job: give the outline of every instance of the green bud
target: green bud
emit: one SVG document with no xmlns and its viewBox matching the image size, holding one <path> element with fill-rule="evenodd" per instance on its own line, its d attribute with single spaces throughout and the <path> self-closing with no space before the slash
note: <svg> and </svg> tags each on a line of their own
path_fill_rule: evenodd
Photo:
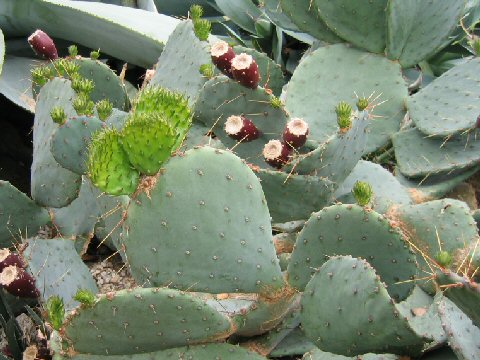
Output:
<svg viewBox="0 0 480 360">
<path fill-rule="evenodd" d="M 195 34 L 199 40 L 204 41 L 206 41 L 211 31 L 211 22 L 205 19 L 196 19 L 198 20 L 193 20 Z"/>
<path fill-rule="evenodd" d="M 88 95 L 84 93 L 79 93 L 72 103 L 73 107 L 79 116 L 84 115 L 89 116 L 93 115 L 95 105 L 93 101 L 91 101 Z"/>
<path fill-rule="evenodd" d="M 95 298 L 94 294 L 90 291 L 86 289 L 79 289 L 73 298 L 75 300 L 88 307 L 92 307 L 95 303 Z"/>
<path fill-rule="evenodd" d="M 95 51 L 92 51 L 90 54 L 90 58 L 93 60 L 98 60 L 100 56 L 100 49 L 99 49 Z"/>
<path fill-rule="evenodd" d="M 356 105 L 358 110 L 361 111 L 365 110 L 368 107 L 369 103 L 368 99 L 366 98 L 359 98 L 357 101 Z"/>
<path fill-rule="evenodd" d="M 113 109 L 113 105 L 108 99 L 104 99 L 97 102 L 96 107 L 97 112 L 98 116 L 101 121 L 105 121 L 111 114 Z"/>
<path fill-rule="evenodd" d="M 369 204 L 371 200 L 373 193 L 371 186 L 366 182 L 361 181 L 357 181 L 354 185 L 352 191 L 352 193 L 356 200 L 357 204 L 361 206 L 365 206 Z"/>
<path fill-rule="evenodd" d="M 70 45 L 68 48 L 68 52 L 70 57 L 76 57 L 78 54 L 78 49 L 76 45 Z"/>
<path fill-rule="evenodd" d="M 337 115 L 337 122 L 339 126 L 342 130 L 350 128 L 351 124 L 351 120 L 352 108 L 348 103 L 342 101 L 336 106 L 335 111 Z"/>
<path fill-rule="evenodd" d="M 63 58 L 60 59 L 56 60 L 54 63 L 55 70 L 56 70 L 59 76 L 66 77 L 70 77 L 79 72 L 79 66 L 75 61 Z"/>
<path fill-rule="evenodd" d="M 78 75 L 79 76 L 74 76 L 71 78 L 72 82 L 71 88 L 77 93 L 79 93 L 90 94 L 93 90 L 95 86 L 93 81 L 88 79 L 86 79 Z"/>
<path fill-rule="evenodd" d="M 59 330 L 63 323 L 65 313 L 63 299 L 56 295 L 49 297 L 46 304 L 48 316 L 48 320 L 52 326 L 55 330 Z"/>
<path fill-rule="evenodd" d="M 53 107 L 50 113 L 52 120 L 56 123 L 60 125 L 62 125 L 66 122 L 67 118 L 67 117 L 63 108 L 58 106 L 54 106 L 56 107 Z"/>
<path fill-rule="evenodd" d="M 277 97 L 273 95 L 272 95 L 270 99 L 270 103 L 273 108 L 281 108 L 283 104 L 281 100 Z"/>
<path fill-rule="evenodd" d="M 209 79 L 213 77 L 214 75 L 214 66 L 211 64 L 202 64 L 201 66 L 200 64 L 199 72 L 204 76 Z"/>
<path fill-rule="evenodd" d="M 42 86 L 46 84 L 49 80 L 54 78 L 54 75 L 52 69 L 48 66 L 41 66 L 35 68 L 31 70 L 32 82 L 38 85 L 38 86 Z"/>
<path fill-rule="evenodd" d="M 200 19 L 203 15 L 203 10 L 202 6 L 195 4 L 194 4 L 190 7 L 189 14 L 190 12 L 190 17 L 192 20 L 196 20 Z"/>
<path fill-rule="evenodd" d="M 439 265 L 445 268 L 449 266 L 451 264 L 452 260 L 452 256 L 446 251 L 440 251 L 435 255 L 435 259 Z"/>
</svg>

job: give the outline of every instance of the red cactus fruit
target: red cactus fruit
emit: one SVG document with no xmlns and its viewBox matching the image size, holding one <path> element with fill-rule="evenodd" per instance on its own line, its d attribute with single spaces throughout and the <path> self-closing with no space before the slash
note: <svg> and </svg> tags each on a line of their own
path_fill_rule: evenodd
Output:
<svg viewBox="0 0 480 360">
<path fill-rule="evenodd" d="M 5 268 L 9 266 L 15 265 L 20 268 L 24 268 L 24 264 L 20 257 L 16 254 L 12 253 L 8 248 L 3 248 L 5 249 L 0 249 L 0 273 Z"/>
<path fill-rule="evenodd" d="M 221 72 L 233 79 L 233 77 L 231 69 L 232 61 L 235 56 L 232 46 L 231 48 L 226 41 L 220 41 L 216 43 L 211 47 L 211 57 L 212 61 Z"/>
<path fill-rule="evenodd" d="M 245 53 L 241 53 L 241 54 L 234 57 L 232 61 L 232 70 L 233 78 L 242 85 L 252 89 L 256 89 L 258 85 L 260 78 L 258 70 L 258 66 L 252 56 Z"/>
<path fill-rule="evenodd" d="M 479 128 L 480 128 L 480 115 L 479 115 L 476 120 L 476 127 Z"/>
<path fill-rule="evenodd" d="M 0 284 L 4 287 L 6 291 L 15 296 L 27 298 L 37 298 L 40 294 L 36 287 L 34 278 L 23 269 L 15 265 L 11 265 L 3 269 L 3 270 L 0 274 Z"/>
<path fill-rule="evenodd" d="M 33 34 L 29 36 L 28 41 L 30 45 L 36 54 L 50 60 L 54 60 L 58 58 L 58 53 L 54 43 L 52 39 L 44 32 L 40 30 L 36 30 Z"/>
<path fill-rule="evenodd" d="M 283 139 L 286 144 L 295 149 L 300 147 L 304 145 L 307 139 L 309 131 L 309 127 L 307 123 L 303 119 L 299 118 L 294 118 L 286 124 L 283 134 Z"/>
<path fill-rule="evenodd" d="M 259 138 L 260 132 L 253 123 L 253 122 L 246 118 L 242 116 L 238 116 L 232 115 L 226 121 L 224 129 L 229 137 L 236 140 L 244 142 L 248 142 Z"/>
<path fill-rule="evenodd" d="M 289 156 L 291 152 L 291 148 L 285 144 L 278 140 L 270 140 L 265 146 L 263 150 L 263 155 L 266 162 L 273 167 L 280 169 L 284 165 L 287 163 Z"/>
</svg>

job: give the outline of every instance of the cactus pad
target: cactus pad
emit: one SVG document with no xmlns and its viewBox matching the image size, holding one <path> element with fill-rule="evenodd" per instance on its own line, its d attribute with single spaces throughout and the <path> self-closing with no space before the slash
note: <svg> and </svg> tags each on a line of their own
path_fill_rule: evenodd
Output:
<svg viewBox="0 0 480 360">
<path fill-rule="evenodd" d="M 100 296 L 93 307 L 77 309 L 68 316 L 63 326 L 65 339 L 73 344 L 75 351 L 97 355 L 122 355 L 156 351 L 181 346 L 224 339 L 230 335 L 234 329 L 228 318 L 224 316 L 198 298 L 190 294 L 167 288 L 138 288 L 133 290 L 123 290 L 115 293 Z"/>
<path fill-rule="evenodd" d="M 295 25 L 300 29 L 308 33 L 318 39 L 330 43 L 337 43 L 342 41 L 333 31 L 329 29 L 319 15 L 317 8 L 312 0 L 298 0 L 294 1 L 288 0 L 280 0 L 281 8 L 284 14 L 288 16 Z"/>
<path fill-rule="evenodd" d="M 50 218 L 47 210 L 39 206 L 7 181 L 0 180 L 0 247 L 10 247 L 14 242 L 19 240 L 23 237 L 34 234 L 38 231 L 40 227 L 48 223 Z"/>
<path fill-rule="evenodd" d="M 51 135 L 59 126 L 52 121 L 50 113 L 53 107 L 61 105 L 68 117 L 75 114 L 71 102 L 75 95 L 70 86 L 70 81 L 62 79 L 54 79 L 43 86 L 38 96 L 33 131 L 33 160 L 31 170 L 31 190 L 32 198 L 40 205 L 52 207 L 62 207 L 67 205 L 73 201 L 77 196 L 81 183 L 81 176 L 66 169 L 57 163 L 51 152 Z"/>
<path fill-rule="evenodd" d="M 452 68 L 408 100 L 409 114 L 419 130 L 424 134 L 438 137 L 442 137 L 458 134 L 470 129 L 477 127 L 477 118 L 480 114 L 480 106 L 473 99 L 480 97 L 480 90 L 478 84 L 480 80 L 480 58 L 474 58 Z"/>
<path fill-rule="evenodd" d="M 269 213 L 260 183 L 253 173 L 239 158 L 228 152 L 205 147 L 187 151 L 184 155 L 171 158 L 157 178 L 156 185 L 148 190 L 150 194 L 142 193 L 130 204 L 124 228 L 128 234 L 123 238 L 132 273 L 138 282 L 154 286 L 168 285 L 177 288 L 216 293 L 231 292 L 260 292 L 283 287 L 283 282 L 272 239 Z"/>
<path fill-rule="evenodd" d="M 394 134 L 392 138 L 397 162 L 401 172 L 408 177 L 420 177 L 435 174 L 439 174 L 444 175 L 470 168 L 477 164 L 480 159 L 480 142 L 475 133 L 459 136 L 451 137 L 448 141 L 441 139 L 430 138 L 416 129 L 411 129 Z"/>
<path fill-rule="evenodd" d="M 381 215 L 371 210 L 355 205 L 333 205 L 313 214 L 297 237 L 296 244 L 288 268 L 288 282 L 299 289 L 303 289 L 317 269 L 333 255 L 350 255 L 368 260 L 387 284 L 390 295 L 396 299 L 405 299 L 412 289 L 414 284 L 408 281 L 416 277 L 416 262 L 401 234 L 389 225 L 388 220 Z"/>
<path fill-rule="evenodd" d="M 153 86 L 158 86 L 182 93 L 188 98 L 191 105 L 194 105 L 198 92 L 207 80 L 198 70 L 202 64 L 211 63 L 209 47 L 207 42 L 199 40 L 195 35 L 192 21 L 188 20 L 180 23 L 171 34 L 157 64 L 155 74 L 150 83 Z"/>
<path fill-rule="evenodd" d="M 408 205 L 412 203 L 407 189 L 388 171 L 379 165 L 368 161 L 360 160 L 347 178 L 343 182 L 335 194 L 337 200 L 344 203 L 354 203 L 355 200 L 351 191 L 356 181 L 364 181 L 371 185 L 373 191 L 372 208 L 379 213 L 385 213 L 393 205 Z"/>
<path fill-rule="evenodd" d="M 322 350 L 342 355 L 350 356 L 372 352 L 382 352 L 418 354 L 422 347 L 423 339 L 415 334 L 409 326 L 407 321 L 400 316 L 395 304 L 389 296 L 385 286 L 370 265 L 364 260 L 356 259 L 349 257 L 333 257 L 324 264 L 307 285 L 302 300 L 301 322 L 306 335 Z M 359 307 L 363 310 L 358 312 Z M 330 290 L 335 287 L 335 291 Z"/>
<path fill-rule="evenodd" d="M 417 259 L 420 268 L 424 271 L 428 272 L 432 261 L 440 251 L 447 251 L 453 258 L 454 262 L 453 266 L 456 268 L 464 262 L 464 258 L 468 253 L 473 257 L 471 260 L 473 264 L 480 265 L 480 254 L 473 255 L 474 250 L 478 237 L 476 224 L 467 205 L 462 201 L 450 199 L 441 199 L 420 204 L 400 207 L 387 216 L 397 221 L 405 234 L 409 237 L 409 241 L 414 244 L 414 249 L 418 251 Z"/>
<path fill-rule="evenodd" d="M 371 152 L 387 143 L 391 134 L 399 130 L 400 122 L 404 115 L 404 100 L 407 96 L 407 87 L 401 73 L 401 69 L 398 63 L 391 62 L 382 56 L 369 53 L 340 44 L 320 48 L 307 55 L 297 68 L 289 84 L 286 97 L 286 107 L 292 117 L 302 118 L 310 124 L 310 139 L 322 143 L 337 131 L 338 127 L 336 119 L 335 106 L 342 101 L 347 101 L 353 108 L 357 101 L 356 94 L 360 97 L 372 95 L 372 99 L 379 97 L 373 102 L 379 104 L 375 109 L 369 111 L 378 118 L 370 120 L 370 130 L 368 143 L 366 151 Z"/>
<path fill-rule="evenodd" d="M 386 45 L 385 33 L 386 25 L 386 16 L 385 12 L 387 5 L 387 0 L 338 0 L 334 1 L 326 0 L 315 0 L 314 2 L 318 7 L 319 14 L 321 18 L 337 35 L 358 47 L 366 49 L 371 52 L 379 53 L 383 53 Z"/>
<path fill-rule="evenodd" d="M 120 140 L 122 146 L 130 162 L 140 173 L 148 175 L 153 175 L 157 173 L 162 165 L 170 156 L 178 139 L 175 130 L 164 117 L 158 114 L 154 113 L 149 114 L 143 113 L 138 114 L 134 113 L 127 122 L 122 130 Z"/>
<path fill-rule="evenodd" d="M 450 346 L 460 360 L 480 360 L 480 328 L 476 327 L 472 322 L 453 302 L 446 298 L 443 298 L 438 305 L 439 312 Z"/>
<path fill-rule="evenodd" d="M 66 309 L 72 309 L 79 304 L 72 299 L 79 289 L 87 289 L 93 293 L 97 293 L 97 286 L 89 270 L 79 256 L 75 248 L 73 240 L 57 239 L 27 239 L 28 247 L 24 253 L 24 257 L 28 263 L 29 269 L 36 279 L 36 285 L 45 301 L 51 296 L 56 295 L 63 299 Z"/>
<path fill-rule="evenodd" d="M 256 174 L 260 179 L 270 211 L 273 222 L 283 222 L 308 218 L 312 212 L 317 211 L 330 203 L 334 189 L 334 184 L 327 179 L 315 176 L 289 174 L 287 173 L 265 169 L 259 169 Z"/>
<path fill-rule="evenodd" d="M 449 37 L 457 25 L 462 14 L 465 5 L 463 1 L 433 1 L 410 0 L 406 1 L 389 1 L 387 8 L 387 47 L 386 52 L 388 57 L 393 60 L 399 60 L 400 64 L 405 68 L 412 67 L 423 60 L 438 52 L 451 41 Z M 417 21 L 420 17 L 425 21 Z"/>
<path fill-rule="evenodd" d="M 80 116 L 82 117 L 73 117 L 69 119 L 54 132 L 51 141 L 51 151 L 53 156 L 58 163 L 65 168 L 78 174 L 85 174 L 86 170 L 87 155 L 86 151 L 91 139 L 92 134 L 101 129 L 103 124 L 101 121 L 94 117 Z"/>
</svg>

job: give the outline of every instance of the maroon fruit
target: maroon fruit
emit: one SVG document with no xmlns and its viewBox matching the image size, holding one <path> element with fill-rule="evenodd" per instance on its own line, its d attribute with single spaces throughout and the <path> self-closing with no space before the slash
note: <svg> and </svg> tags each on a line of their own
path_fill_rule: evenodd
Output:
<svg viewBox="0 0 480 360">
<path fill-rule="evenodd" d="M 211 57 L 212 61 L 221 72 L 231 78 L 233 78 L 231 69 L 232 61 L 235 56 L 235 54 L 232 47 L 229 46 L 227 42 L 223 41 L 219 41 L 212 46 L 211 51 Z"/>
<path fill-rule="evenodd" d="M 233 78 L 242 85 L 252 89 L 256 89 L 258 85 L 260 79 L 257 65 L 255 61 L 252 56 L 245 53 L 241 53 L 233 58 L 231 70 L 232 70 Z"/>
<path fill-rule="evenodd" d="M 15 265 L 12 265 L 5 268 L 0 274 L 0 284 L 4 287 L 6 291 L 15 296 L 27 298 L 37 298 L 40 294 L 38 290 L 35 285 L 35 281 L 33 277 L 23 269 Z"/>
<path fill-rule="evenodd" d="M 295 149 L 300 147 L 304 145 L 306 141 L 309 132 L 309 128 L 307 123 L 302 119 L 298 118 L 294 118 L 290 121 L 289 121 L 285 127 L 283 134 L 283 139 L 286 144 Z"/>
<path fill-rule="evenodd" d="M 285 144 L 278 140 L 270 140 L 265 146 L 263 151 L 263 155 L 266 162 L 273 167 L 280 168 L 288 162 L 288 159 L 291 152 L 291 148 Z"/>
<path fill-rule="evenodd" d="M 228 136 L 236 140 L 244 142 L 248 142 L 259 138 L 260 132 L 253 123 L 253 122 L 246 118 L 242 116 L 238 116 L 232 115 L 227 120 L 225 124 L 225 130 Z"/>
<path fill-rule="evenodd" d="M 54 60 L 58 58 L 57 50 L 53 41 L 46 33 L 40 30 L 36 30 L 28 39 L 30 45 L 36 54 L 50 60 Z"/>
<path fill-rule="evenodd" d="M 23 262 L 18 255 L 11 252 L 8 248 L 3 248 L 5 249 L 0 249 L 0 273 L 5 268 L 9 266 L 15 265 L 21 268 L 25 267 Z"/>
</svg>

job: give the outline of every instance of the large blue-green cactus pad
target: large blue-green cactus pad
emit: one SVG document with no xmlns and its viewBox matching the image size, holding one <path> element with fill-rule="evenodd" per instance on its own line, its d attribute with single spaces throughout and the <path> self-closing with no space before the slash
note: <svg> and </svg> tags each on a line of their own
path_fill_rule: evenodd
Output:
<svg viewBox="0 0 480 360">
<path fill-rule="evenodd" d="M 436 53 L 444 47 L 451 41 L 449 37 L 455 29 L 463 12 L 465 5 L 465 1 L 455 1 L 445 0 L 435 1 L 413 0 L 389 0 L 387 8 L 387 55 L 390 59 L 398 60 L 403 67 L 410 67 L 415 65 L 424 59 Z"/>
<path fill-rule="evenodd" d="M 400 65 L 390 61 L 382 56 L 366 52 L 340 44 L 320 48 L 311 53 L 302 60 L 295 72 L 289 84 L 286 97 L 286 107 L 292 117 L 301 117 L 310 124 L 310 139 L 322 143 L 337 131 L 338 127 L 335 109 L 338 103 L 345 101 L 354 108 L 358 97 L 371 97 L 372 102 L 379 105 L 370 113 L 376 117 L 370 121 L 370 131 L 366 152 L 374 151 L 389 142 L 390 135 L 399 130 L 401 120 L 405 114 L 404 101 L 408 94 L 407 87 L 401 73 Z"/>
<path fill-rule="evenodd" d="M 202 64 L 210 64 L 211 62 L 208 42 L 200 41 L 195 35 L 192 21 L 188 20 L 183 22 L 178 25 L 171 35 L 163 53 L 160 57 L 157 65 L 155 74 L 151 81 L 151 85 L 156 85 L 185 94 L 189 98 L 190 104 L 194 104 L 199 91 L 207 80 L 200 72 L 199 69 Z"/>
<path fill-rule="evenodd" d="M 39 206 L 32 200 L 8 182 L 0 180 L 0 247 L 9 247 L 17 241 L 20 241 L 22 237 L 34 234 L 38 231 L 40 227 L 48 223 L 50 218 L 47 210 Z"/>
<path fill-rule="evenodd" d="M 355 205 L 333 205 L 313 214 L 297 237 L 295 247 L 288 268 L 288 282 L 299 289 L 303 289 L 317 269 L 320 268 L 332 255 L 350 255 L 363 258 L 370 262 L 388 286 L 388 290 L 391 296 L 397 299 L 403 299 L 407 297 L 414 285 L 411 281 L 417 274 L 415 257 L 411 252 L 399 231 L 391 227 L 387 219 L 374 211 Z"/>
<path fill-rule="evenodd" d="M 85 307 L 77 309 L 68 316 L 63 326 L 64 332 L 64 338 L 71 342 L 75 351 L 96 355 L 121 355 L 142 353 L 224 339 L 230 335 L 234 329 L 233 325 L 227 317 L 223 315 L 200 299 L 190 294 L 167 288 L 138 288 L 133 290 L 123 290 L 115 293 L 100 296 L 93 307 Z"/>
<path fill-rule="evenodd" d="M 316 344 L 319 349 L 337 354 L 349 356 L 371 352 L 376 353 L 387 352 L 405 354 L 416 354 L 422 347 L 422 338 L 415 334 L 405 319 L 400 316 L 395 304 L 390 297 L 385 286 L 369 263 L 364 260 L 341 256 L 332 258 L 324 264 L 307 285 L 302 300 L 301 322 L 306 335 Z"/>
<path fill-rule="evenodd" d="M 312 0 L 280 0 L 281 9 L 285 15 L 287 15 L 298 28 L 308 33 L 318 39 L 330 43 L 343 42 L 333 31 L 329 29 L 319 15 L 317 8 Z"/>
<path fill-rule="evenodd" d="M 408 177 L 426 177 L 434 174 L 442 175 L 449 174 L 474 167 L 480 159 L 480 140 L 477 139 L 476 131 L 462 136 L 458 135 L 445 140 L 441 139 L 430 138 L 414 128 L 397 133 L 392 137 L 397 163 L 402 174 Z"/>
<path fill-rule="evenodd" d="M 480 107 L 477 100 L 480 96 L 480 58 L 474 58 L 452 68 L 408 100 L 409 113 L 412 119 L 419 130 L 427 135 L 441 137 L 458 134 L 476 127 L 477 125 L 477 119 L 480 114 Z"/>
<path fill-rule="evenodd" d="M 33 131 L 33 160 L 31 170 L 31 194 L 33 199 L 40 205 L 52 207 L 62 207 L 67 205 L 73 201 L 77 196 L 81 183 L 81 175 L 72 172 L 64 168 L 56 161 L 51 152 L 51 136 L 59 126 L 53 122 L 50 112 L 56 105 L 63 108 L 67 116 L 72 116 L 76 114 L 71 104 L 75 94 L 70 85 L 70 81 L 64 79 L 56 78 L 45 85 L 38 95 L 36 109 Z"/>
<path fill-rule="evenodd" d="M 71 240 L 56 238 L 58 239 L 27 239 L 28 246 L 24 254 L 25 259 L 27 260 L 30 271 L 34 274 L 36 281 L 36 285 L 45 301 L 51 296 L 59 296 L 63 301 L 67 310 L 72 309 L 79 304 L 73 298 L 79 289 L 86 289 L 93 293 L 98 292 L 96 284 L 87 266 L 83 263 L 74 246 L 74 242 Z"/>
<path fill-rule="evenodd" d="M 209 127 L 228 148 L 233 148 L 236 153 L 248 162 L 263 167 L 267 166 L 263 158 L 262 153 L 264 146 L 269 140 L 281 138 L 285 126 L 288 120 L 288 115 L 282 107 L 271 106 L 272 96 L 266 93 L 264 89 L 259 87 L 254 90 L 247 88 L 224 76 L 220 76 L 207 81 L 199 95 L 195 108 L 195 119 Z M 248 142 L 238 142 L 228 136 L 224 129 L 225 122 L 230 115 L 243 115 L 254 123 L 257 128 L 261 133 L 258 139 Z"/>
<path fill-rule="evenodd" d="M 157 178 L 154 188 L 147 189 L 149 193 L 142 193 L 130 204 L 124 228 L 124 242 L 131 270 L 138 283 L 154 286 L 168 285 L 177 288 L 216 293 L 233 292 L 260 292 L 283 287 L 283 282 L 272 239 L 269 213 L 260 183 L 252 171 L 236 156 L 228 152 L 205 147 L 187 151 L 184 155 L 171 158 Z"/>
<path fill-rule="evenodd" d="M 386 45 L 385 33 L 386 25 L 386 14 L 387 0 L 338 0 L 334 1 L 326 0 L 316 0 L 311 2 L 313 6 L 317 6 L 320 17 L 327 25 L 331 29 L 342 38 L 351 43 L 372 52 L 383 53 Z"/>
</svg>

